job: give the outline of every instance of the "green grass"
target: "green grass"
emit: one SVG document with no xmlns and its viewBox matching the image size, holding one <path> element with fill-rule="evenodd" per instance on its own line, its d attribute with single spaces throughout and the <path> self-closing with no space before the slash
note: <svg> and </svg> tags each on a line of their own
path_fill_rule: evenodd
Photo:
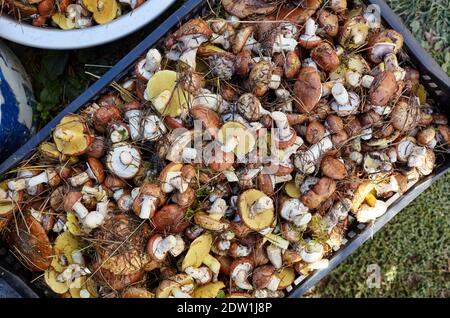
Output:
<svg viewBox="0 0 450 318">
<path fill-rule="evenodd" d="M 329 275 L 309 293 L 313 297 L 450 297 L 450 174 L 447 174 L 420 196 L 367 242 Z M 400 15 L 423 47 L 427 49 L 448 74 L 450 74 L 450 0 L 387 0 L 388 4 Z M 366 282 L 369 277 L 367 267 L 371 264 L 379 264 L 381 271 L 381 288 L 368 288 Z"/>
</svg>

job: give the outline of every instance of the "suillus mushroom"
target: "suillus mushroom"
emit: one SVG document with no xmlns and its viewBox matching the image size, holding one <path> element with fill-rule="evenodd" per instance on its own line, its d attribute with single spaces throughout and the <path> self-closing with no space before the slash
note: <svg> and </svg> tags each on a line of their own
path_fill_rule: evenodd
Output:
<svg viewBox="0 0 450 318">
<path fill-rule="evenodd" d="M 94 20 L 99 24 L 105 24 L 111 21 L 116 17 L 118 10 L 118 5 L 116 0 L 83 0 L 84 5 L 93 15 Z"/>
<path fill-rule="evenodd" d="M 56 127 L 53 133 L 53 138 L 56 146 L 58 150 L 63 154 L 73 156 L 77 156 L 86 153 L 88 150 L 88 148 L 92 141 L 92 137 L 88 133 L 87 128 L 85 124 L 81 118 L 77 115 L 66 115 L 60 122 Z"/>
<path fill-rule="evenodd" d="M 322 85 L 319 73 L 318 74 L 317 70 L 311 67 L 303 67 L 300 72 L 294 87 L 294 93 L 296 97 L 295 103 L 299 112 L 304 113 L 308 113 L 314 110 L 320 99 L 322 95 Z"/>
<path fill-rule="evenodd" d="M 238 203 L 238 210 L 241 217 L 244 223 L 250 228 L 254 230 L 259 231 L 268 228 L 272 223 L 274 219 L 274 205 L 272 199 L 266 195 L 262 192 L 254 189 L 251 189 L 244 192 L 239 196 Z"/>
<path fill-rule="evenodd" d="M 254 267 L 251 259 L 247 257 L 242 257 L 234 260 L 230 266 L 230 278 L 238 288 L 245 290 L 253 290 L 253 286 L 249 283 L 248 279 L 252 272 Z"/>
<path fill-rule="evenodd" d="M 305 24 L 304 29 L 304 34 L 302 34 L 299 38 L 299 45 L 307 49 L 310 49 L 318 46 L 322 40 L 319 36 L 315 35 L 318 27 L 316 23 L 312 18 L 308 18 L 308 19 Z"/>
<path fill-rule="evenodd" d="M 141 165 L 141 156 L 138 150 L 133 146 L 127 143 L 116 143 L 111 149 L 108 153 L 106 159 L 106 165 L 111 172 L 112 173 L 117 176 L 124 179 L 130 179 L 134 177 L 138 172 Z"/>
</svg>

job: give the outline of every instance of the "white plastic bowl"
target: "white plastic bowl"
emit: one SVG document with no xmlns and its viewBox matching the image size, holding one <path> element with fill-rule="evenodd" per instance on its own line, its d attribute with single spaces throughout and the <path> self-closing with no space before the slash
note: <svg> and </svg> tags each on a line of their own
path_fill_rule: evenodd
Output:
<svg viewBox="0 0 450 318">
<path fill-rule="evenodd" d="M 6 15 L 0 16 L 0 38 L 4 38 L 17 43 L 32 47 L 50 49 L 77 49 L 95 46 L 110 42 L 125 36 L 139 29 L 147 24 L 164 12 L 176 0 L 148 0 L 137 8 L 105 25 L 98 25 L 82 29 L 64 30 L 53 28 L 46 28 L 34 27 L 30 24 L 20 23 L 16 20 Z"/>
</svg>

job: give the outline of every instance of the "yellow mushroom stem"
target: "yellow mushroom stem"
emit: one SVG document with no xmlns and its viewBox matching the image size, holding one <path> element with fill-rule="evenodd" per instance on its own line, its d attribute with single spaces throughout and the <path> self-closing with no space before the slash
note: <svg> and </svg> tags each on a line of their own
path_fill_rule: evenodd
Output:
<svg viewBox="0 0 450 318">
<path fill-rule="evenodd" d="M 377 199 L 374 194 L 370 193 L 366 196 L 365 200 L 369 206 L 374 207 L 375 207 L 377 200 Z"/>
</svg>

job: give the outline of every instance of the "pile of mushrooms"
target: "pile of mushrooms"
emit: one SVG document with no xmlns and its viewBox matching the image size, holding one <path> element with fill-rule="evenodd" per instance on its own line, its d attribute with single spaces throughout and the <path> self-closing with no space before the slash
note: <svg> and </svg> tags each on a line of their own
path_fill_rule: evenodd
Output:
<svg viewBox="0 0 450 318">
<path fill-rule="evenodd" d="M 130 12 L 145 2 L 145 0 L 28 0 L 24 1 L 18 0 L 6 0 L 1 4 L 5 6 L 4 12 L 21 21 L 28 22 L 37 27 L 53 27 L 65 30 L 86 28 L 98 24 L 106 24 L 126 13 Z"/>
<path fill-rule="evenodd" d="M 400 54 L 403 43 L 402 35 L 394 30 L 384 29 L 360 3 L 348 9 L 346 1 L 295 1 L 281 2 L 238 0 L 222 0 L 221 16 L 211 15 L 189 20 L 167 37 L 161 47 L 151 49 L 135 63 L 135 69 L 118 84 L 94 100 L 79 113 L 65 116 L 54 130 L 50 139 L 40 145 L 37 152 L 0 184 L 0 226 L 12 252 L 32 271 L 43 272 L 48 287 L 65 297 L 282 297 L 297 278 L 327 267 L 329 258 L 345 244 L 348 230 L 360 223 L 371 223 L 388 211 L 388 198 L 403 193 L 417 181 L 433 172 L 439 152 L 443 152 L 450 142 L 447 118 L 438 112 L 419 81 L 419 74 Z"/>
</svg>

